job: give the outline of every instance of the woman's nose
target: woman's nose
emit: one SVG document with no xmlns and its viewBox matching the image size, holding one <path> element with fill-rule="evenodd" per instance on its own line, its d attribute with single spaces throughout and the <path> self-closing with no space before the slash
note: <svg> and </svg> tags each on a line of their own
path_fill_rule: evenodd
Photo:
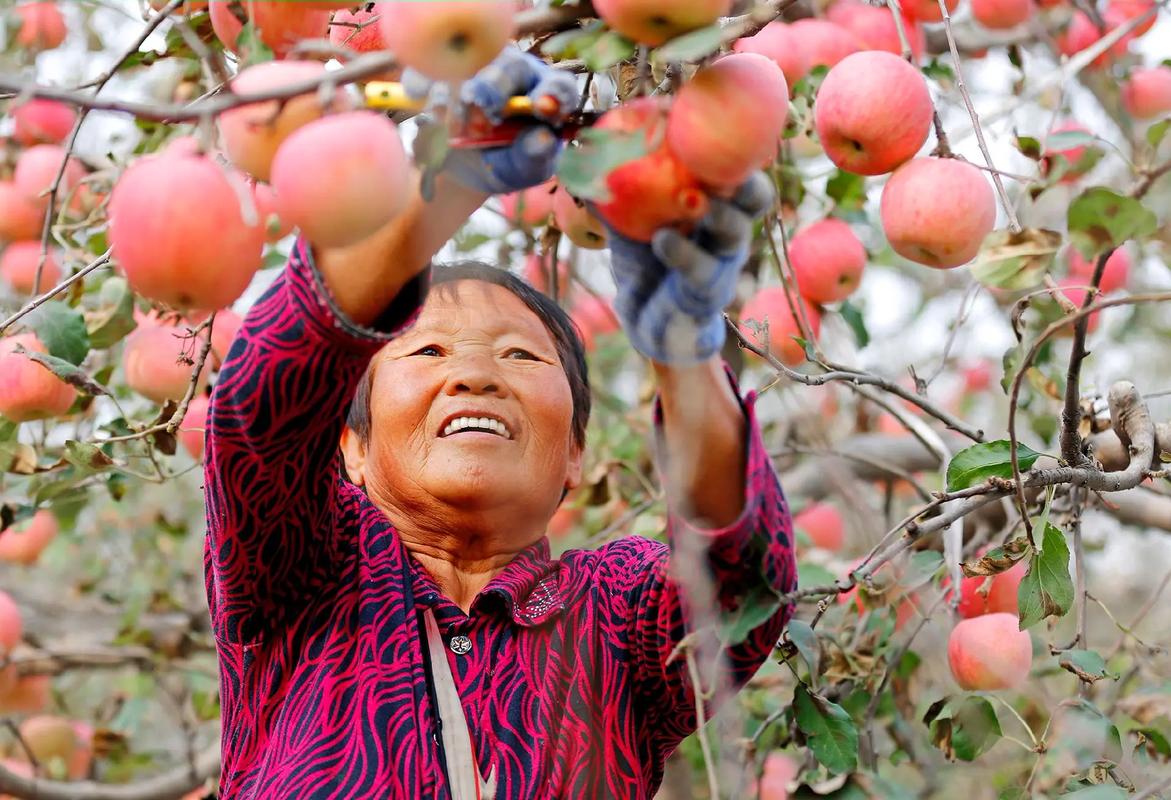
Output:
<svg viewBox="0 0 1171 800">
<path fill-rule="evenodd" d="M 503 384 L 493 367 L 491 356 L 470 355 L 454 359 L 448 381 L 447 390 L 449 394 L 469 393 L 474 394 L 500 394 Z"/>
</svg>

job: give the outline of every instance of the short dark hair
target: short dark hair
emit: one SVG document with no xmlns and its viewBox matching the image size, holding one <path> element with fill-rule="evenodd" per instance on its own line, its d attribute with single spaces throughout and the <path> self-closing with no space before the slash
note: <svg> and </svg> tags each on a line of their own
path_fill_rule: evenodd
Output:
<svg viewBox="0 0 1171 800">
<path fill-rule="evenodd" d="M 579 329 L 567 313 L 552 299 L 509 271 L 479 261 L 463 261 L 431 267 L 430 282 L 432 289 L 461 280 L 476 280 L 502 287 L 522 301 L 541 321 L 552 337 L 562 366 L 569 383 L 573 405 L 572 433 L 578 446 L 584 448 L 587 426 L 591 408 L 591 396 L 584 344 Z M 362 378 L 348 412 L 346 423 L 359 437 L 362 442 L 368 442 L 371 431 L 371 417 L 370 400 L 373 378 L 371 365 Z"/>
</svg>

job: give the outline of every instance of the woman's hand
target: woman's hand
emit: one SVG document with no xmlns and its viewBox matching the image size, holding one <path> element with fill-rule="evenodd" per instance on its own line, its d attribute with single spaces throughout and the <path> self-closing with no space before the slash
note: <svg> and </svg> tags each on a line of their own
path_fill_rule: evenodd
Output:
<svg viewBox="0 0 1171 800">
<path fill-rule="evenodd" d="M 485 149 L 453 148 L 448 153 L 441 170 L 466 187 L 489 194 L 507 193 L 538 185 L 551 177 L 563 143 L 554 128 L 578 107 L 581 97 L 573 74 L 553 68 L 537 57 L 515 49 L 506 49 L 489 65 L 460 87 L 461 114 L 469 107 L 475 107 L 494 123 L 499 123 L 506 103 L 513 96 L 528 96 L 535 100 L 552 97 L 556 102 L 556 110 L 547 114 L 543 103 L 535 103 L 534 112 L 541 121 L 524 129 L 510 145 Z M 432 105 L 447 105 L 447 84 L 437 84 L 409 69 L 402 78 L 407 93 L 416 98 L 428 98 Z"/>
<path fill-rule="evenodd" d="M 770 179 L 760 171 L 739 187 L 730 200 L 712 199 L 709 213 L 700 221 L 690 237 L 671 227 L 658 230 L 649 244 L 631 241 L 610 230 L 611 265 L 618 291 L 614 307 L 634 347 L 648 358 L 665 365 L 680 366 L 699 364 L 720 352 L 726 337 L 722 311 L 734 298 L 739 274 L 748 257 L 754 221 L 772 205 L 774 194 Z"/>
</svg>

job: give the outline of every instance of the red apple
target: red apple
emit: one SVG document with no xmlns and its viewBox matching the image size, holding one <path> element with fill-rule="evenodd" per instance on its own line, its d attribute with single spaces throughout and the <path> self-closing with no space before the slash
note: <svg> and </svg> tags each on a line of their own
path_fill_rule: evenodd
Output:
<svg viewBox="0 0 1171 800">
<path fill-rule="evenodd" d="M 757 791 L 749 796 L 761 800 L 789 800 L 788 786 L 800 775 L 800 767 L 793 759 L 775 750 L 766 756 L 762 774 L 758 782 Z"/>
<path fill-rule="evenodd" d="M 860 283 L 867 256 L 861 243 L 848 224 L 837 218 L 827 218 L 813 224 L 798 232 L 790 242 L 788 250 L 793 271 L 801 294 L 811 301 L 824 304 L 843 300 L 855 291 Z"/>
<path fill-rule="evenodd" d="M 982 577 L 964 577 L 961 582 L 961 597 L 957 609 L 962 617 L 967 618 L 993 613 L 1007 613 L 1016 616 L 1018 612 L 1018 588 L 1028 568 L 1027 561 L 1021 561 L 1008 570 L 988 578 Z M 987 581 L 988 585 L 987 593 L 981 591 Z"/>
<path fill-rule="evenodd" d="M 854 33 L 829 20 L 814 18 L 804 18 L 790 24 L 791 33 L 799 40 L 807 58 L 810 69 L 823 65 L 832 68 L 849 55 L 862 51 L 863 46 Z"/>
<path fill-rule="evenodd" d="M 804 348 L 792 337 L 801 337 L 800 327 L 793 314 L 782 287 L 776 286 L 760 289 L 743 307 L 740 313 L 741 327 L 748 340 L 763 346 L 776 358 L 788 367 L 796 367 L 806 360 Z M 820 313 L 798 296 L 797 301 L 804 309 L 812 334 L 816 337 L 820 329 Z M 768 330 L 768 341 L 761 338 L 762 334 L 755 333 L 745 323 L 753 320 L 759 327 L 767 322 Z"/>
<path fill-rule="evenodd" d="M 272 184 L 277 196 L 278 211 L 282 219 L 298 227 L 310 242 L 323 247 L 344 247 L 355 243 L 373 234 L 401 212 L 407 201 L 411 167 L 394 123 L 380 113 L 362 110 L 335 114 L 313 122 L 293 132 L 278 150 L 272 166 Z M 325 173 L 305 169 L 305 164 L 328 163 L 330 169 Z"/>
<path fill-rule="evenodd" d="M 620 329 L 620 323 L 609 301 L 594 295 L 586 293 L 580 295 L 574 304 L 570 313 L 571 318 L 578 328 L 586 350 L 591 351 L 595 349 L 598 337 L 614 333 Z"/>
<path fill-rule="evenodd" d="M 16 34 L 15 43 L 19 47 L 34 51 L 40 51 L 54 49 L 63 43 L 67 34 L 66 22 L 55 2 L 26 2 L 16 6 L 13 11 L 19 23 L 19 28 Z"/>
<path fill-rule="evenodd" d="M 902 47 L 894 17 L 886 6 L 873 6 L 861 0 L 835 0 L 826 15 L 829 20 L 854 33 L 865 50 L 877 50 L 902 55 Z M 914 18 L 903 10 L 903 26 L 913 55 L 917 60 L 927 48 L 925 34 Z"/>
<path fill-rule="evenodd" d="M 756 53 L 771 59 L 779 66 L 783 73 L 790 91 L 794 85 L 808 73 L 811 66 L 809 56 L 798 35 L 792 26 L 780 21 L 772 21 L 755 35 L 736 40 L 733 45 L 734 52 Z"/>
<path fill-rule="evenodd" d="M 1027 679 L 1032 664 L 1032 641 L 1027 631 L 1020 631 L 1017 616 L 1009 613 L 992 613 L 960 621 L 951 632 L 948 644 L 948 656 L 953 676 L 961 688 L 969 691 L 1013 688 L 1019 686 Z"/>
<path fill-rule="evenodd" d="M 39 240 L 14 242 L 6 247 L 0 257 L 0 276 L 16 292 L 22 294 L 32 294 L 34 289 L 36 270 L 41 258 L 41 244 Z M 56 285 L 61 280 L 61 270 L 53 249 L 49 249 L 42 270 L 40 289 L 44 291 Z"/>
<path fill-rule="evenodd" d="M 573 197 L 559 184 L 553 195 L 552 210 L 556 226 L 577 246 L 586 249 L 604 249 L 607 245 L 608 235 L 605 227 L 601 220 L 594 216 L 584 202 Z"/>
<path fill-rule="evenodd" d="M 615 231 L 635 241 L 649 242 L 658 228 L 673 225 L 686 227 L 702 218 L 707 211 L 708 199 L 696 178 L 671 151 L 666 142 L 667 112 L 666 99 L 658 97 L 642 97 L 607 112 L 595 123 L 595 128 L 623 133 L 642 133 L 650 152 L 611 171 L 605 180 L 610 199 L 596 202 L 597 211 Z"/>
<path fill-rule="evenodd" d="M 378 21 L 379 11 L 362 6 L 353 10 L 341 9 L 334 13 L 330 24 L 329 35 L 330 42 L 336 46 L 345 47 L 359 53 L 387 50 Z"/>
<path fill-rule="evenodd" d="M 76 121 L 77 115 L 72 106 L 58 101 L 34 98 L 10 108 L 10 113 L 14 125 L 13 137 L 20 145 L 29 146 L 43 143 L 48 144 L 59 144 L 69 135 Z"/>
<path fill-rule="evenodd" d="M 916 158 L 903 165 L 888 180 L 881 197 L 881 218 L 885 234 L 895 252 L 910 260 L 935 268 L 951 268 L 965 264 L 975 257 L 984 239 L 992 230 L 996 220 L 996 200 L 988 181 L 976 167 L 959 159 Z M 947 203 L 938 202 L 941 197 L 951 198 Z"/>
<path fill-rule="evenodd" d="M 841 513 L 833 506 L 826 503 L 811 503 L 793 518 L 795 528 L 806 533 L 814 546 L 828 551 L 835 552 L 841 549 L 845 542 L 845 524 Z"/>
<path fill-rule="evenodd" d="M 34 564 L 42 552 L 57 535 L 59 527 L 56 517 L 49 510 L 39 510 L 26 522 L 9 528 L 0 533 L 0 561 L 29 565 Z"/>
<path fill-rule="evenodd" d="M 269 181 L 272 162 L 279 147 L 292 132 L 322 116 L 322 107 L 314 91 L 282 102 L 267 101 L 236 107 L 219 115 L 218 122 L 226 153 L 234 165 L 262 181 Z M 233 79 L 231 87 L 234 92 L 245 95 L 273 90 L 304 81 L 317 79 L 325 74 L 324 64 L 312 61 L 269 61 L 246 68 Z M 335 111 L 346 110 L 348 103 L 340 93 L 331 107 Z"/>
<path fill-rule="evenodd" d="M 460 81 L 468 79 L 495 59 L 514 36 L 516 4 L 511 0 L 434 0 L 430 3 L 411 0 L 377 3 L 375 10 L 380 16 L 380 26 L 383 39 L 401 65 L 412 68 L 435 80 Z"/>
<path fill-rule="evenodd" d="M 610 28 L 639 43 L 656 46 L 683 33 L 714 24 L 718 18 L 728 14 L 733 0 L 594 0 L 593 7 L 598 16 L 602 18 Z"/>
<path fill-rule="evenodd" d="M 907 0 L 901 4 L 902 9 L 916 19 L 924 23 L 941 22 L 943 18 L 943 13 L 939 6 L 938 0 Z M 945 4 L 950 17 L 959 4 L 959 0 L 946 0 Z"/>
<path fill-rule="evenodd" d="M 551 294 L 552 290 L 547 259 L 534 253 L 530 253 L 525 259 L 522 274 L 526 281 L 537 290 L 545 294 Z M 557 296 L 564 297 L 568 292 L 571 280 L 571 272 L 569 263 L 560 259 L 557 263 Z"/>
<path fill-rule="evenodd" d="M 981 24 L 989 29 L 1000 30 L 1013 28 L 1023 23 L 1032 15 L 1034 8 L 1032 0 L 972 0 L 971 5 L 973 17 Z"/>
<path fill-rule="evenodd" d="M 226 359 L 233 343 L 243 323 L 243 318 L 235 312 L 229 309 L 221 309 L 217 314 L 212 330 L 212 352 L 218 364 Z"/>
<path fill-rule="evenodd" d="M 246 219 L 241 197 L 250 195 L 243 176 L 198 154 L 191 154 L 179 148 L 170 148 L 164 152 L 136 160 L 115 184 L 109 204 L 109 240 L 115 257 L 135 291 L 147 297 L 179 308 L 216 309 L 229 305 L 242 294 L 261 263 L 266 229 L 250 202 L 251 218 Z M 320 179 L 320 172 L 310 171 Z"/>
<path fill-rule="evenodd" d="M 775 159 L 787 117 L 788 91 L 784 75 L 776 63 L 765 56 L 753 53 L 732 53 L 698 71 L 677 93 L 669 115 L 667 130 L 667 145 L 688 170 L 704 184 L 722 193 L 730 193 L 756 171 Z"/>
<path fill-rule="evenodd" d="M 30 201 L 20 189 L 11 181 L 0 181 L 0 238 L 10 241 L 33 239 L 40 239 L 45 216 L 43 205 Z"/>
<path fill-rule="evenodd" d="M 13 179 L 16 188 L 23 193 L 28 201 L 43 212 L 48 206 L 48 194 L 64 160 L 66 164 L 57 195 L 58 201 L 70 195 L 86 174 L 86 170 L 76 158 L 68 157 L 64 148 L 58 145 L 40 144 L 28 148 L 18 157 Z M 81 197 L 76 193 L 72 193 L 71 210 L 79 210 Z"/>
<path fill-rule="evenodd" d="M 982 360 L 963 368 L 964 392 L 969 393 L 977 393 L 985 391 L 992 386 L 993 371 L 989 362 Z"/>
<path fill-rule="evenodd" d="M 501 212 L 512 224 L 527 227 L 534 227 L 546 224 L 553 209 L 553 194 L 556 180 L 552 179 L 534 187 L 500 196 Z"/>
<path fill-rule="evenodd" d="M 92 730 L 88 725 L 53 716 L 42 715 L 27 718 L 19 727 L 23 744 L 39 764 L 46 765 L 57 759 L 63 765 L 68 779 L 79 780 L 87 776 L 92 758 Z M 20 761 L 28 757 L 24 748 L 19 748 L 14 752 Z"/>
<path fill-rule="evenodd" d="M 1160 65 L 1152 68 L 1135 68 L 1122 86 L 1122 98 L 1123 104 L 1129 114 L 1136 119 L 1152 119 L 1171 114 L 1171 67 Z"/>
<path fill-rule="evenodd" d="M 1079 308 L 1083 306 L 1089 293 L 1087 279 L 1071 276 L 1056 281 L 1057 286 L 1061 288 L 1061 294 L 1070 302 Z M 1086 329 L 1088 334 L 1095 332 L 1100 325 L 1102 312 L 1097 311 L 1089 315 Z M 1071 337 L 1074 332 L 1074 323 L 1071 322 L 1063 327 L 1057 335 L 1061 337 Z"/>
<path fill-rule="evenodd" d="M 1130 257 L 1125 247 L 1120 247 L 1113 252 L 1106 262 L 1100 282 L 1099 287 L 1102 293 L 1109 293 L 1125 288 L 1128 281 L 1130 266 Z M 1088 284 L 1092 279 L 1097 259 L 1086 260 L 1076 248 L 1070 248 L 1069 253 L 1069 271 L 1070 277 L 1083 284 Z"/>
<path fill-rule="evenodd" d="M 202 460 L 204 449 L 205 431 L 210 403 L 210 397 L 205 394 L 199 394 L 191 399 L 178 432 L 178 437 L 185 450 L 197 461 Z"/>
<path fill-rule="evenodd" d="M 199 345 L 184 336 L 185 330 L 176 326 L 157 324 L 141 324 L 125 338 L 122 360 L 124 379 L 130 388 L 160 405 L 168 400 L 180 401 L 185 394 L 191 381 L 194 365 L 186 362 L 194 360 Z M 209 365 L 205 364 L 196 391 L 206 385 Z"/>
<path fill-rule="evenodd" d="M 7 693 L 0 693 L 0 713 L 17 714 L 36 714 L 43 713 L 50 704 L 51 681 L 49 675 L 27 675 L 17 677 Z"/>
<path fill-rule="evenodd" d="M 5 654 L 12 651 L 17 645 L 22 637 L 23 629 L 22 615 L 19 608 L 11 596 L 0 589 L 0 653 Z"/>
<path fill-rule="evenodd" d="M 818 91 L 814 111 L 816 129 L 828 157 L 843 170 L 866 175 L 875 175 L 889 172 L 915 156 L 926 140 L 932 125 L 933 106 L 925 80 L 915 68 L 899 57 L 886 52 L 868 51 L 848 56 L 830 71 Z"/>
<path fill-rule="evenodd" d="M 226 49 L 236 53 L 237 41 L 244 27 L 235 12 L 239 10 L 256 29 L 258 38 L 279 58 L 284 57 L 300 40 L 327 38 L 330 12 L 307 3 L 281 0 L 249 0 L 233 5 L 232 0 L 212 0 L 210 7 L 210 17 L 214 32 Z M 241 57 L 248 58 L 248 53 L 239 53 Z"/>
<path fill-rule="evenodd" d="M 1068 26 L 1054 38 L 1060 53 L 1066 56 L 1073 56 L 1094 44 L 1121 21 L 1117 12 L 1105 16 L 1104 21 L 1108 24 L 1105 31 L 1099 30 L 1090 17 L 1081 11 L 1075 11 Z M 1117 57 L 1125 55 L 1128 51 L 1129 42 L 1135 37 L 1131 34 L 1124 37 L 1091 62 L 1091 66 L 1097 68 L 1107 67 Z"/>
<path fill-rule="evenodd" d="M 265 230 L 266 241 L 271 244 L 279 241 L 292 232 L 293 226 L 281 218 L 278 212 L 278 202 L 274 191 L 270 185 L 256 180 L 252 185 L 253 196 L 259 219 Z"/>
<path fill-rule="evenodd" d="M 1154 0 L 1109 0 L 1106 15 L 1120 22 L 1141 16 L 1157 6 Z M 1152 14 L 1133 31 L 1134 36 L 1141 36 L 1150 31 L 1157 20 L 1158 14 L 1156 9 L 1156 13 Z"/>
<path fill-rule="evenodd" d="M 28 351 L 46 353 L 46 349 L 34 333 L 25 333 L 0 339 L 0 414 L 14 422 L 21 422 L 64 415 L 72 405 L 76 395 L 75 390 L 39 363 L 16 351 L 18 344 Z"/>
</svg>

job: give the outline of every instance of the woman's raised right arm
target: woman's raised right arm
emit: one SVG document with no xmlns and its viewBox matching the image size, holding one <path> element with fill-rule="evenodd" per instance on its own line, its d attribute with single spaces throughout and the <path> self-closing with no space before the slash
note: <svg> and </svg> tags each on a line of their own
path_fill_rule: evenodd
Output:
<svg viewBox="0 0 1171 800">
<path fill-rule="evenodd" d="M 205 478 L 208 535 L 204 559 L 209 603 L 215 634 L 226 642 L 245 644 L 289 619 L 330 575 L 339 552 L 335 524 L 338 480 L 338 443 L 349 403 L 371 357 L 387 341 L 411 323 L 427 291 L 426 268 L 433 256 L 487 197 L 440 176 L 433 201 L 425 203 L 415 189 L 404 213 L 365 241 L 344 249 L 315 251 L 299 238 L 284 272 L 250 310 L 219 374 L 208 420 Z"/>
</svg>

